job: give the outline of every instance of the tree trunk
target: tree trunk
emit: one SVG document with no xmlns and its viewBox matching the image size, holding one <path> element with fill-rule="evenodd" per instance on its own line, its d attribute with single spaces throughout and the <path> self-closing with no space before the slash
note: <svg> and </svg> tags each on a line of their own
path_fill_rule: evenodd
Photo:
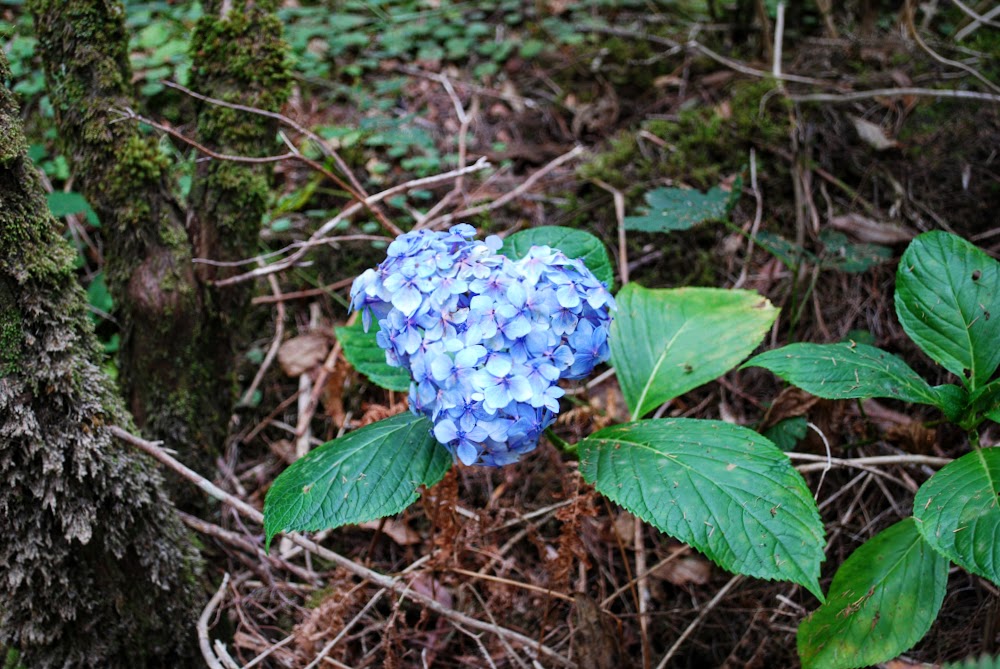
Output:
<svg viewBox="0 0 1000 669">
<path fill-rule="evenodd" d="M 227 292 L 215 291 L 207 282 L 219 276 L 216 268 L 191 262 L 196 257 L 230 260 L 254 255 L 267 193 L 266 168 L 214 161 L 198 169 L 190 213 L 172 195 L 165 158 L 157 149 L 158 137 L 143 134 L 135 122 L 123 122 L 116 111 L 134 107 L 121 2 L 106 0 L 31 0 L 39 45 L 59 131 L 82 189 L 108 232 L 106 277 L 122 328 L 120 360 L 121 382 L 128 407 L 145 433 L 178 450 L 189 464 L 206 471 L 224 441 L 236 392 L 234 354 L 247 320 L 243 317 L 249 298 L 248 286 Z M 209 14 L 199 23 L 194 54 L 196 76 L 208 86 L 207 94 L 278 109 L 286 97 L 288 77 L 280 26 L 262 7 L 274 4 L 257 2 L 225 17 Z M 200 113 L 199 129 L 206 142 L 224 151 L 267 152 L 276 139 L 272 119 L 209 106 Z"/>
<path fill-rule="evenodd" d="M 114 440 L 106 426 L 114 424 L 130 427 L 130 419 L 111 381 L 99 370 L 100 353 L 86 307 L 85 296 L 72 271 L 74 255 L 50 215 L 37 173 L 26 156 L 17 107 L 7 88 L 0 88 L 0 455 L 0 644 L 20 648 L 24 667 L 145 667 L 190 666 L 195 639 L 197 560 L 184 529 L 161 489 L 161 479 L 151 462 Z M 0 82 L 10 78 L 6 60 L 0 51 Z"/>
</svg>

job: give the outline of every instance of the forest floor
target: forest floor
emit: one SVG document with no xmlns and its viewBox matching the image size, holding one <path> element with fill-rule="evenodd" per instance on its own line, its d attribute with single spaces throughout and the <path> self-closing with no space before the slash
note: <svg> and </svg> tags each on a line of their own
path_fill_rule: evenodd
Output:
<svg viewBox="0 0 1000 669">
<path fill-rule="evenodd" d="M 824 13 L 825 2 L 798 3 L 779 19 L 775 3 L 739 3 L 711 14 L 712 3 L 501 1 L 457 5 L 441 2 L 330 3 L 338 8 L 291 2 L 282 10 L 296 62 L 296 86 L 284 115 L 325 139 L 369 194 L 408 184 L 380 207 L 402 229 L 466 222 L 500 236 L 539 224 L 584 228 L 605 241 L 617 267 L 616 284 L 635 280 L 650 288 L 705 286 L 756 290 L 783 311 L 763 346 L 857 339 L 901 356 L 933 385 L 949 381 L 903 334 L 892 303 L 897 259 L 914 235 L 934 228 L 952 231 L 1000 257 L 1000 32 L 995 24 L 977 26 L 950 2 L 928 3 L 918 12 L 854 2 Z M 582 667 L 797 667 L 796 628 L 820 603 L 800 586 L 735 577 L 677 541 L 641 523 L 582 483 L 576 461 L 544 440 L 535 452 L 506 468 L 456 467 L 407 511 L 384 521 L 320 532 L 313 538 L 329 549 L 382 574 L 403 574 L 411 588 L 484 623 L 518 631 Z M 266 559 L 258 552 L 262 534 L 224 505 L 189 523 L 201 531 L 209 583 L 232 577 L 209 619 L 213 634 L 244 667 L 557 667 L 528 648 L 417 606 L 279 538 Z M 258 282 L 259 337 L 242 362 L 244 400 L 234 416 L 233 438 L 216 471 L 201 474 L 258 509 L 273 479 L 304 450 L 407 408 L 405 397 L 373 386 L 341 358 L 331 328 L 347 321 L 347 292 L 354 276 L 384 258 L 386 231 L 364 214 L 334 224 L 302 264 Z M 656 415 L 720 419 L 763 431 L 783 423 L 794 450 L 837 457 L 914 453 L 956 458 L 966 447 L 963 434 L 927 409 L 892 401 L 824 401 L 785 387 L 768 371 L 736 370 L 661 407 Z M 819 505 L 829 540 L 822 584 L 863 541 L 908 514 L 914 493 L 933 470 L 911 464 L 805 473 Z M 954 567 L 942 611 L 926 637 L 891 666 L 906 667 L 998 652 L 1000 595 L 990 582 Z M 178 5 L 133 3 L 133 63 L 151 115 L 184 131 L 191 100 L 159 80 L 183 80 L 183 57 L 168 56 L 194 16 Z M 261 253 L 310 239 L 350 198 L 301 163 L 280 165 Z M 623 216 L 643 213 L 646 193 L 660 187 L 697 189 L 735 203 L 722 220 L 707 220 L 688 230 L 624 230 Z M 555 428 L 569 442 L 629 416 L 614 375 L 602 374 L 576 388 Z M 111 311 L 100 281 L 100 228 L 56 196 L 81 251 L 81 273 L 97 310 Z M 34 156 L 58 191 L 72 192 L 72 178 L 41 121 Z M 28 50 L 21 59 L 20 94 L 45 115 Z M 113 353 L 115 323 L 101 319 L 97 329 Z M 488 160 L 463 177 L 433 177 Z M 19 13 L 1 17 L 25 35 Z M 935 90 L 988 92 L 965 98 Z M 1000 440 L 994 425 L 983 445 Z M 288 141 L 309 145 L 289 130 Z"/>
</svg>

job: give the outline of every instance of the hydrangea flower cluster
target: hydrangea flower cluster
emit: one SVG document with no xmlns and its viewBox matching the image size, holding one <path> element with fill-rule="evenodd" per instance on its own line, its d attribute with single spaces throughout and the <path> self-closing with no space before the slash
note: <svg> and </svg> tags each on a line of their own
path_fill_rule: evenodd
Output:
<svg viewBox="0 0 1000 669">
<path fill-rule="evenodd" d="M 497 253 L 503 242 L 495 236 L 477 242 L 473 226 L 462 224 L 443 232 L 421 230 L 401 235 L 388 246 L 388 258 L 375 269 L 369 269 L 356 279 L 351 290 L 351 310 L 361 310 L 366 332 L 374 315 L 380 327 L 376 338 L 390 365 L 409 369 L 412 379 L 409 397 L 412 412 L 430 417 L 435 438 L 464 464 L 498 466 L 511 463 L 536 447 L 542 432 L 554 422 L 564 390 L 557 384 L 560 379 L 581 379 L 609 357 L 607 338 L 614 298 L 582 263 L 546 246 L 535 246 L 517 262 Z"/>
</svg>

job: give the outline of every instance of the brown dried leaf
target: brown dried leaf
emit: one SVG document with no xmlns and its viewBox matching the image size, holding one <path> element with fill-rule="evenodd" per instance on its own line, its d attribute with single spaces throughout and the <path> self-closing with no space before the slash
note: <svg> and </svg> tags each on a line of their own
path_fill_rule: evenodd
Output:
<svg viewBox="0 0 1000 669">
<path fill-rule="evenodd" d="M 861 242 L 887 245 L 908 242 L 916 236 L 916 232 L 907 227 L 886 222 L 877 221 L 855 213 L 850 213 L 845 215 L 832 217 L 829 222 L 830 226 L 837 230 L 851 235 Z"/>
<path fill-rule="evenodd" d="M 412 529 L 404 522 L 393 519 L 388 519 L 384 521 L 378 520 L 369 521 L 359 524 L 358 527 L 365 529 L 377 530 L 381 527 L 381 531 L 396 543 L 401 546 L 415 545 L 421 543 L 422 539 L 418 533 Z"/>
<path fill-rule="evenodd" d="M 760 428 L 762 431 L 788 418 L 806 415 L 821 399 L 795 387 L 787 387 L 779 394 L 763 417 Z"/>
<path fill-rule="evenodd" d="M 351 365 L 342 356 L 338 356 L 334 364 L 333 371 L 328 375 L 326 383 L 323 389 L 322 399 L 326 414 L 331 417 L 338 429 L 343 427 L 346 416 L 343 398 L 345 382 Z"/>
<path fill-rule="evenodd" d="M 446 607 L 451 608 L 453 605 L 453 599 L 449 590 L 439 581 L 428 573 L 424 572 L 420 572 L 413 577 L 409 582 L 410 586 L 413 590 L 425 595 L 434 599 Z"/>
<path fill-rule="evenodd" d="M 929 428 L 918 422 L 908 422 L 890 427 L 884 434 L 884 439 L 909 453 L 925 455 L 931 453 L 938 437 L 935 429 Z"/>
<path fill-rule="evenodd" d="M 709 582 L 712 571 L 711 565 L 706 559 L 696 555 L 689 555 L 674 559 L 652 571 L 652 575 L 678 586 L 682 586 L 690 584 L 703 585 Z"/>
<path fill-rule="evenodd" d="M 850 118 L 860 138 L 866 143 L 877 151 L 881 151 L 899 146 L 898 142 L 888 136 L 881 126 L 860 117 L 851 116 Z"/>
<path fill-rule="evenodd" d="M 269 443 L 269 447 L 272 453 L 278 457 L 288 465 L 294 463 L 296 459 L 295 446 L 291 441 L 284 439 Z"/>
<path fill-rule="evenodd" d="M 290 339 L 284 342 L 278 350 L 278 361 L 286 375 L 293 377 L 299 376 L 322 364 L 331 347 L 331 341 L 327 336 L 318 332 L 310 332 Z"/>
<path fill-rule="evenodd" d="M 626 512 L 622 512 L 613 519 L 611 529 L 616 539 L 627 546 L 632 542 L 634 536 L 635 518 L 632 514 Z"/>
</svg>

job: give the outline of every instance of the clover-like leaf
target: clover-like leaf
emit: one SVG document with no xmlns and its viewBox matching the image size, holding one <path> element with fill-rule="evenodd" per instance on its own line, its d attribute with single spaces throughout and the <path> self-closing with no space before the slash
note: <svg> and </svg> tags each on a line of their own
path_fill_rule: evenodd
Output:
<svg viewBox="0 0 1000 669">
<path fill-rule="evenodd" d="M 335 335 L 340 343 L 345 357 L 354 368 L 366 376 L 375 384 L 385 389 L 402 392 L 409 391 L 411 380 L 409 372 L 405 368 L 393 367 L 387 363 L 385 351 L 378 346 L 376 338 L 377 325 L 373 325 L 369 332 L 364 331 L 362 323 L 358 321 L 352 325 L 335 328 Z"/>
<path fill-rule="evenodd" d="M 612 323 L 609 338 L 613 362 L 625 398 L 633 419 L 639 418 L 662 403 L 718 377 L 743 360 L 760 342 L 777 316 L 778 310 L 756 292 L 707 288 L 688 288 L 653 290 L 629 283 L 616 296 L 618 311 Z"/>
<path fill-rule="evenodd" d="M 908 247 L 899 264 L 895 298 L 896 312 L 905 331 L 930 357 L 963 380 L 972 392 L 987 383 L 1000 362 L 1000 263 L 964 239 L 941 231 L 932 231 L 918 236 Z"/>
<path fill-rule="evenodd" d="M 768 440 L 750 429 L 718 421 L 687 419 L 643 420 L 605 428 L 578 442 L 581 475 L 601 493 L 660 530 L 691 545 L 728 571 L 761 578 L 791 581 L 803 585 L 819 599 L 823 599 L 818 580 L 824 545 L 823 526 L 812 494 L 788 458 Z"/>
<path fill-rule="evenodd" d="M 968 571 L 987 578 L 1000 586 L 1000 457 L 1000 448 L 984 448 L 975 450 L 948 464 L 929 479 L 919 488 L 914 500 L 914 514 L 920 533 L 932 547 Z"/>
<path fill-rule="evenodd" d="M 649 232 L 662 232 L 676 230 L 686 230 L 706 221 L 726 219 L 739 197 L 741 190 L 741 184 L 738 180 L 730 192 L 718 187 L 714 187 L 704 194 L 697 190 L 676 188 L 657 188 L 646 193 L 644 197 L 647 203 L 646 214 L 639 216 L 629 216 L 624 218 L 624 229 Z"/>
<path fill-rule="evenodd" d="M 839 568 L 829 589 L 827 602 L 802 622 L 797 633 L 798 650 L 804 669 L 851 669 L 865 667 L 892 659 L 914 645 L 926 634 L 938 613 L 946 591 L 949 562 L 926 543 L 917 530 L 913 518 L 908 518 L 884 530 L 855 550 Z"/>
<path fill-rule="evenodd" d="M 429 487 L 440 481 L 452 464 L 451 456 L 432 436 L 430 422 L 427 418 L 406 413 L 361 428 L 317 448 L 288 467 L 273 483 L 265 498 L 264 521 L 267 543 L 278 532 L 320 530 L 382 518 L 402 511 L 418 498 L 418 489 L 421 485 Z"/>
<path fill-rule="evenodd" d="M 560 251 L 570 258 L 579 258 L 598 280 L 610 288 L 614 280 L 612 265 L 605 246 L 602 241 L 593 235 L 584 231 L 561 226 L 541 226 L 516 232 L 505 239 L 503 246 L 499 252 L 512 260 L 517 260 L 525 256 L 532 246 L 547 246 Z"/>
</svg>

